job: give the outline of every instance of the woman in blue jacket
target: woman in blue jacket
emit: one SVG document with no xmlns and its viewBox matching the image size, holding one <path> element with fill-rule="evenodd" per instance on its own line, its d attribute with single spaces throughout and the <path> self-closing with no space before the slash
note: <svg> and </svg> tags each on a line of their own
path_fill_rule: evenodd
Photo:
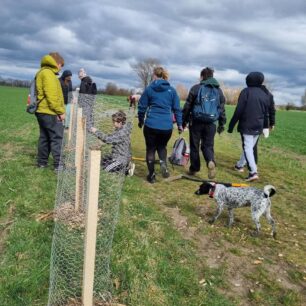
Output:
<svg viewBox="0 0 306 306">
<path fill-rule="evenodd" d="M 146 160 L 149 173 L 148 173 L 147 178 L 148 182 L 153 183 L 156 181 L 156 177 L 154 168 L 155 158 L 155 152 L 157 151 L 160 161 L 160 165 L 162 176 L 165 178 L 169 177 L 169 172 L 167 168 L 167 144 L 172 135 L 173 125 L 173 113 L 175 116 L 179 132 L 180 133 L 183 131 L 182 126 L 182 114 L 180 106 L 180 101 L 176 91 L 168 82 L 168 72 L 162 67 L 156 67 L 153 72 L 153 82 L 146 88 L 139 101 L 138 108 L 138 125 L 140 129 L 144 124 L 144 130 L 143 130 L 146 146 Z"/>
</svg>

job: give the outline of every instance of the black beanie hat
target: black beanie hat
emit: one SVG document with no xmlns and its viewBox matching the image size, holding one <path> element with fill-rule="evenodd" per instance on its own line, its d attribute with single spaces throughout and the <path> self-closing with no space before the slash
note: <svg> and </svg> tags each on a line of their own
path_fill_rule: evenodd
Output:
<svg viewBox="0 0 306 306">
<path fill-rule="evenodd" d="M 63 71 L 61 78 L 64 79 L 69 76 L 72 76 L 72 74 L 70 70 L 67 70 Z"/>
<path fill-rule="evenodd" d="M 246 79 L 246 83 L 248 87 L 257 87 L 261 86 L 264 81 L 264 74 L 260 72 L 251 72 L 247 75 Z"/>
</svg>

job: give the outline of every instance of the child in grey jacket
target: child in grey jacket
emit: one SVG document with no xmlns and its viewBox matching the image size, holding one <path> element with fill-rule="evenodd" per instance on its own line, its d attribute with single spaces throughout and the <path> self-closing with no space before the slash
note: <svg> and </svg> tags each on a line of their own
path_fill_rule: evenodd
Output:
<svg viewBox="0 0 306 306">
<path fill-rule="evenodd" d="M 135 166 L 131 161 L 131 153 L 130 136 L 132 127 L 132 123 L 126 123 L 126 114 L 122 111 L 118 111 L 112 115 L 112 119 L 115 130 L 110 134 L 106 134 L 100 131 L 93 127 L 89 130 L 98 138 L 104 143 L 112 145 L 112 151 L 110 155 L 104 157 L 101 162 L 103 169 L 108 172 L 125 172 L 126 174 L 133 175 L 134 170 Z"/>
</svg>

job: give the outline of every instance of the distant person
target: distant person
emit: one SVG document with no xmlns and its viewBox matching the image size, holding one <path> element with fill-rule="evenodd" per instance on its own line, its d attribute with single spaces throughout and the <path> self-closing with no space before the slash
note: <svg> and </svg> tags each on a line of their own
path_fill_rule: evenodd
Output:
<svg viewBox="0 0 306 306">
<path fill-rule="evenodd" d="M 263 84 L 264 80 L 264 75 L 260 72 L 252 72 L 247 75 L 246 80 L 247 87 L 242 90 L 239 97 L 237 106 L 229 125 L 228 132 L 232 133 L 235 125 L 238 121 L 238 131 L 241 135 L 243 152 L 242 153 L 240 159 L 235 166 L 235 170 L 242 172 L 244 171 L 244 166 L 247 165 L 249 172 L 249 174 L 245 181 L 254 181 L 259 179 L 257 164 L 258 160 L 257 149 L 257 144 L 261 133 L 262 135 L 264 127 L 265 128 L 273 129 L 275 124 L 275 108 L 273 96 Z"/>
<path fill-rule="evenodd" d="M 107 144 L 112 144 L 112 152 L 110 156 L 105 156 L 102 160 L 102 166 L 105 171 L 110 172 L 121 172 L 132 176 L 135 168 L 135 164 L 131 162 L 131 155 L 130 136 L 132 128 L 131 123 L 126 123 L 126 114 L 122 111 L 118 111 L 112 115 L 112 119 L 114 127 L 114 132 L 110 134 L 106 134 L 101 131 L 98 131 L 95 127 L 91 127 L 90 131 L 102 141 Z"/>
<path fill-rule="evenodd" d="M 136 94 L 132 94 L 134 95 L 130 95 L 127 99 L 127 100 L 129 103 L 129 109 L 133 108 L 134 112 L 136 109 L 136 107 L 139 100 L 141 96 L 142 95 Z"/>
<path fill-rule="evenodd" d="M 216 175 L 216 163 L 214 153 L 214 138 L 217 131 L 220 135 L 224 130 L 224 126 L 226 122 L 225 105 L 225 98 L 218 82 L 214 77 L 214 69 L 207 67 L 200 72 L 200 83 L 193 86 L 190 90 L 183 109 L 183 125 L 184 129 L 189 123 L 190 151 L 190 165 L 188 175 L 195 175 L 200 169 L 200 160 L 199 147 L 201 148 L 208 170 L 208 178 L 213 179 Z M 209 103 L 210 107 L 204 110 L 202 103 Z M 203 102 L 199 101 L 199 96 L 200 92 L 204 94 L 200 97 L 204 100 Z M 205 101 L 207 96 L 212 101 Z M 212 114 L 208 113 L 213 110 Z M 216 125 L 218 122 L 218 128 Z"/>
<path fill-rule="evenodd" d="M 160 165 L 162 176 L 165 178 L 169 177 L 169 172 L 167 166 L 167 144 L 172 135 L 173 125 L 172 115 L 175 114 L 177 122 L 178 129 L 180 133 L 183 131 L 182 126 L 182 115 L 180 105 L 180 101 L 176 91 L 170 84 L 168 81 L 168 72 L 162 67 L 155 67 L 153 74 L 153 82 L 146 88 L 139 101 L 138 108 L 138 125 L 140 129 L 144 126 L 143 130 L 146 146 L 146 159 L 148 170 L 147 181 L 150 183 L 155 183 L 156 179 L 155 169 L 154 165 L 155 161 L 155 152 L 157 151 L 160 161 Z"/>
<path fill-rule="evenodd" d="M 93 112 L 95 101 L 95 99 L 97 92 L 96 84 L 93 82 L 90 76 L 88 76 L 84 68 L 81 68 L 79 71 L 78 76 L 81 81 L 80 85 L 79 94 L 79 98 L 78 102 L 83 111 L 83 114 L 86 118 L 86 126 L 89 131 L 92 126 L 94 126 L 94 117 Z"/>
<path fill-rule="evenodd" d="M 72 79 L 72 74 L 70 70 L 64 70 L 62 74 L 59 80 L 60 80 L 61 85 L 63 93 L 65 107 L 66 107 L 65 125 L 65 129 L 69 127 L 70 117 L 70 112 L 73 95 L 72 97 L 72 84 L 71 77 Z"/>
<path fill-rule="evenodd" d="M 63 93 L 61 87 L 60 82 L 57 75 L 64 65 L 64 60 L 60 54 L 55 51 L 44 56 L 41 60 L 41 68 L 36 75 L 37 98 L 40 101 L 36 114 L 40 130 L 40 134 L 38 144 L 37 166 L 40 168 L 45 168 L 48 164 L 48 158 L 51 151 L 53 157 L 55 170 L 60 170 L 61 166 L 60 164 L 61 148 L 64 128 L 63 123 L 65 119 L 65 110 Z"/>
<path fill-rule="evenodd" d="M 92 80 L 90 76 L 88 76 L 84 68 L 81 68 L 79 71 L 78 76 L 80 80 L 81 80 L 79 93 L 82 94 L 90 94 L 95 95 L 97 94 L 97 90 L 96 85 Z"/>
</svg>

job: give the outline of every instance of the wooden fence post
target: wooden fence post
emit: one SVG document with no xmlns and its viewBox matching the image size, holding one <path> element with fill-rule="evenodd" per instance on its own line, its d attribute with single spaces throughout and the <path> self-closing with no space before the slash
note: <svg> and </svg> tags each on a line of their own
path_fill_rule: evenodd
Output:
<svg viewBox="0 0 306 306">
<path fill-rule="evenodd" d="M 86 127 L 84 125 L 84 121 L 82 117 L 82 108 L 78 108 L 77 112 L 77 116 L 76 123 L 77 124 L 76 131 L 76 137 L 75 158 L 76 175 L 75 206 L 75 210 L 78 211 L 81 203 L 82 195 L 82 176 L 83 170 L 84 148 L 84 135 L 86 131 Z"/>
<path fill-rule="evenodd" d="M 96 245 L 96 241 L 98 214 L 99 183 L 100 177 L 100 168 L 101 150 L 90 150 L 89 157 L 88 175 L 87 196 L 87 201 L 85 225 L 85 233 L 84 258 L 83 275 L 82 298 L 82 306 L 93 306 L 93 295 L 94 277 L 95 263 Z"/>
</svg>

